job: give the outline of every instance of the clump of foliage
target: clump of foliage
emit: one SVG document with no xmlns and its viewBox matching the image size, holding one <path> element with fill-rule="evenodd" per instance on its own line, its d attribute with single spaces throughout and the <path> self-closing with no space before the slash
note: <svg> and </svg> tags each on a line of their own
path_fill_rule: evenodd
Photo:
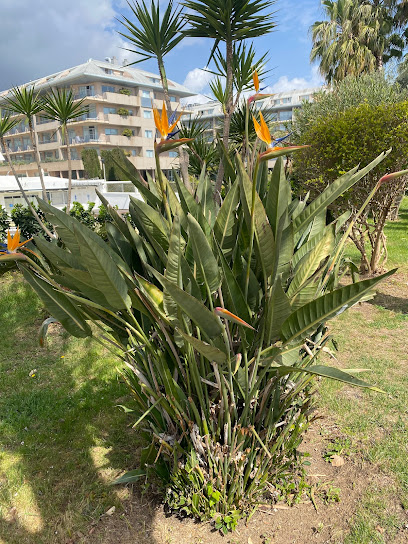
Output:
<svg viewBox="0 0 408 544">
<path fill-rule="evenodd" d="M 3 242 L 6 236 L 7 230 L 9 229 L 10 219 L 8 215 L 7 210 L 0 205 L 0 242 Z"/>
<path fill-rule="evenodd" d="M 125 116 L 124 117 L 128 116 L 130 112 L 129 111 L 128 109 L 124 108 L 120 108 L 117 110 L 117 114 L 121 116 Z"/>
<path fill-rule="evenodd" d="M 239 157 L 228 166 L 232 184 L 226 184 L 226 196 L 220 209 L 214 200 L 212 183 L 203 170 L 193 195 L 175 175 L 179 200 L 159 169 L 148 189 L 138 178 L 133 179 L 144 200 L 131 198 L 130 214 L 135 227 L 104 202 L 114 222 L 106 224 L 108 243 L 77 220 L 42 201 L 40 205 L 48 220 L 55 225 L 63 248 L 38 236 L 34 240 L 43 264 L 32 263 L 30 256 L 18 254 L 18 264 L 53 316 L 74 336 L 87 337 L 102 327 L 101 342 L 118 354 L 126 366 L 125 375 L 133 394 L 135 423 L 149 442 L 141 457 L 141 467 L 118 480 L 124 483 L 156 474 L 162 480 L 168 507 L 201 519 L 213 519 L 223 532 L 234 528 L 238 519 L 251 514 L 257 504 L 271 497 L 283 480 L 302 470 L 302 456 L 297 449 L 313 415 L 316 376 L 324 376 L 364 387 L 371 386 L 348 373 L 318 364 L 315 360 L 329 337 L 325 322 L 370 294 L 380 277 L 338 287 L 340 258 L 345 239 L 341 229 L 344 217 L 326 226 L 326 208 L 385 158 L 381 156 L 362 171 L 353 170 L 329 186 L 317 199 L 309 203 L 293 197 L 279 157 L 270 181 L 264 159 L 259 155 L 251 180 Z M 174 145 L 162 140 L 161 145 Z"/>
<path fill-rule="evenodd" d="M 19 228 L 22 235 L 26 240 L 42 232 L 42 228 L 39 224 L 29 208 L 24 206 L 21 204 L 15 204 L 11 211 L 11 216 L 13 223 L 14 221 L 15 226 Z M 44 215 L 40 209 L 35 207 L 33 203 L 31 203 L 40 218 L 44 223 L 45 219 Z M 47 224 L 47 228 L 52 226 Z"/>
<path fill-rule="evenodd" d="M 310 190 L 314 197 L 324 191 L 327 186 L 356 164 L 365 164 L 382 150 L 392 148 L 392 152 L 387 157 L 381 166 L 373 169 L 330 208 L 331 216 L 337 217 L 349 209 L 354 215 L 385 171 L 403 170 L 408 164 L 408 149 L 405 143 L 408 137 L 408 102 L 400 100 L 401 94 L 398 89 L 386 83 L 379 78 L 370 76 L 365 79 L 370 86 L 363 100 L 364 85 L 351 78 L 332 93 L 325 93 L 318 96 L 315 103 L 304 105 L 304 110 L 296 114 L 293 141 L 299 144 L 310 142 L 314 144 L 297 154 L 293 162 L 293 183 L 299 195 L 303 195 Z M 382 186 L 353 227 L 351 238 L 361 253 L 361 268 L 363 273 L 375 273 L 385 262 L 387 257 L 385 237 L 383 233 L 385 222 L 395 202 L 404 194 L 407 178 L 403 178 Z M 384 102 L 377 105 L 378 91 L 387 88 L 388 94 L 383 96 Z"/>
<path fill-rule="evenodd" d="M 129 138 L 132 137 L 133 133 L 133 131 L 129 128 L 125 128 L 122 133 L 122 135 Z"/>
<path fill-rule="evenodd" d="M 105 165 L 105 171 L 106 181 L 129 181 L 132 175 L 137 175 L 135 167 L 127 159 L 123 150 L 119 148 L 113 148 L 115 149 L 101 151 L 101 156 Z"/>
<path fill-rule="evenodd" d="M 130 97 L 131 93 L 130 89 L 126 88 L 123 88 L 119 89 L 119 94 L 125 95 Z"/>
<path fill-rule="evenodd" d="M 88 179 L 101 179 L 103 176 L 101 169 L 100 161 L 96 149 L 83 149 L 81 152 L 81 158 L 83 162 L 85 177 Z"/>
<path fill-rule="evenodd" d="M 86 209 L 80 202 L 74 201 L 71 208 L 69 212 L 70 216 L 76 218 L 80 222 L 93 230 L 95 227 L 96 219 L 93 211 L 95 204 L 94 202 L 89 202 Z"/>
</svg>

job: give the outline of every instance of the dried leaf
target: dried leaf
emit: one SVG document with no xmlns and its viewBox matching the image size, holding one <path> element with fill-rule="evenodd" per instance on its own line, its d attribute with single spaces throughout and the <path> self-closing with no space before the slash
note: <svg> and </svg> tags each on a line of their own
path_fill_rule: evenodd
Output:
<svg viewBox="0 0 408 544">
<path fill-rule="evenodd" d="M 112 507 L 108 509 L 105 513 L 105 514 L 109 516 L 113 515 L 116 509 L 115 506 L 112 506 Z"/>
<path fill-rule="evenodd" d="M 331 464 L 336 467 L 340 467 L 344 465 L 345 461 L 344 458 L 338 455 L 333 455 L 331 458 Z"/>
</svg>

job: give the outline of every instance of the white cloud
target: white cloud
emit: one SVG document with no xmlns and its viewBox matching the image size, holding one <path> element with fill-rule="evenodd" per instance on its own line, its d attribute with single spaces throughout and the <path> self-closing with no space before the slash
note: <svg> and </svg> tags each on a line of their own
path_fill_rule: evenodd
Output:
<svg viewBox="0 0 408 544">
<path fill-rule="evenodd" d="M 211 101 L 211 98 L 202 94 L 198 94 L 196 95 L 195 95 L 184 98 L 181 99 L 181 103 L 182 105 L 203 104 L 207 103 Z"/>
<path fill-rule="evenodd" d="M 68 5 L 67 0 L 30 0 L 1 0 L 2 37 L 0 48 L 0 56 L 2 63 L 0 89 L 5 89 L 85 62 L 90 58 L 103 59 L 107 56 L 115 56 L 120 60 L 133 57 L 120 49 L 126 44 L 115 30 L 115 17 L 119 16 L 115 9 L 115 0 L 71 0 Z"/>
<path fill-rule="evenodd" d="M 201 93 L 209 89 L 209 83 L 215 77 L 211 73 L 199 68 L 195 68 L 188 73 L 184 81 L 183 85 L 193 92 L 197 93 Z"/>
<path fill-rule="evenodd" d="M 281 76 L 276 83 L 271 86 L 269 86 L 265 92 L 274 93 L 286 92 L 294 90 L 321 86 L 324 82 L 320 74 L 317 66 L 313 66 L 311 71 L 310 78 L 304 78 L 296 77 L 289 80 L 288 76 Z"/>
</svg>

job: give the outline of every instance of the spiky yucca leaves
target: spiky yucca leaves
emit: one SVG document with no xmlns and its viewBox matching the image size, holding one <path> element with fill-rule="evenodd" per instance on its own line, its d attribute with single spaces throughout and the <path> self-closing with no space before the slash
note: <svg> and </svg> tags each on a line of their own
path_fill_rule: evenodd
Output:
<svg viewBox="0 0 408 544">
<path fill-rule="evenodd" d="M 166 500 L 170 507 L 204 519 L 218 516 L 217 527 L 226 530 L 233 529 L 239 516 L 248 515 L 282 477 L 288 477 L 301 460 L 297 450 L 311 417 L 315 376 L 324 376 L 363 387 L 371 387 L 349 373 L 317 364 L 316 358 L 328 338 L 325 322 L 370 294 L 373 287 L 388 274 L 342 287 L 337 286 L 340 249 L 343 242 L 341 227 L 348 215 L 326 226 L 326 207 L 382 160 L 383 154 L 364 169 L 349 171 L 310 204 L 293 198 L 280 157 L 269 181 L 265 162 L 256 171 L 256 192 L 239 158 L 226 169 L 233 182 L 219 210 L 214 203 L 212 186 L 204 171 L 192 196 L 176 176 L 178 199 L 169 184 L 164 181 L 171 218 L 166 215 L 159 186 L 150 179 L 148 189 L 135 179 L 144 200 L 131 199 L 130 213 L 136 229 L 109 207 L 114 222 L 107 224 L 108 243 L 71 217 L 42 201 L 41 207 L 65 246 L 36 238 L 37 263 L 20 253 L 18 262 L 26 278 L 41 297 L 51 314 L 72 334 L 82 337 L 91 335 L 90 322 L 103 332 L 96 338 L 120 356 L 126 366 L 125 374 L 134 398 L 135 425 L 151 443 L 142 453 L 141 467 L 118 480 L 129 483 L 154 471 L 166 484 Z M 253 253 L 249 255 L 249 234 L 255 216 Z M 249 263 L 249 285 L 245 285 Z M 250 213 L 254 201 L 255 215 Z"/>
</svg>

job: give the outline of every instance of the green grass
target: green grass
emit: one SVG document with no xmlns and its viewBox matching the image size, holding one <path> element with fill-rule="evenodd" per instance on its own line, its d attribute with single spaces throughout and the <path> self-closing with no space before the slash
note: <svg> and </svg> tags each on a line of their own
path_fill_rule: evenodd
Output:
<svg viewBox="0 0 408 544">
<path fill-rule="evenodd" d="M 134 464 L 138 446 L 136 434 L 128 429 L 129 419 L 115 404 L 122 404 L 128 389 L 118 380 L 117 361 L 92 341 L 71 338 L 58 326 L 54 326 L 45 349 L 39 347 L 37 336 L 40 323 L 46 317 L 36 296 L 16 272 L 2 278 L 0 285 L 0 320 L 2 335 L 0 358 L 0 542 L 12 544 L 63 542 L 81 528 L 87 526 L 113 505 L 120 509 L 119 492 L 108 484 L 123 469 Z"/>
</svg>

